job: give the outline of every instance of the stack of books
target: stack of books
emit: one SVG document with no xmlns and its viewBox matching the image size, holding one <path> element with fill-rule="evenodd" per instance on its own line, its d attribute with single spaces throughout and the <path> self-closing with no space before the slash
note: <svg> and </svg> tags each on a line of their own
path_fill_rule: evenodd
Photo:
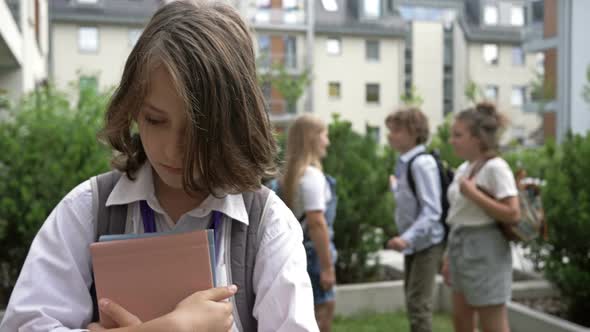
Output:
<svg viewBox="0 0 590 332">
<path fill-rule="evenodd" d="M 215 244 L 213 230 L 200 230 L 183 233 L 159 233 L 112 235 L 104 236 L 90 246 L 96 290 L 98 299 L 107 298 L 119 304 L 144 322 L 161 316 L 173 311 L 176 305 L 185 298 L 195 292 L 215 287 Z M 118 327 L 115 323 L 105 315 L 100 315 L 100 324 L 106 328 Z"/>
</svg>

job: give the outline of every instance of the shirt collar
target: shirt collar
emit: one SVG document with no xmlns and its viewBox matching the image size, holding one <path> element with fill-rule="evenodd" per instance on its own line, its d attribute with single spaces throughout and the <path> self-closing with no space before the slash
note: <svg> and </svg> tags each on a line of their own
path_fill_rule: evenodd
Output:
<svg viewBox="0 0 590 332">
<path fill-rule="evenodd" d="M 405 163 L 406 163 L 414 157 L 420 153 L 425 152 L 426 150 L 425 146 L 422 144 L 420 144 L 400 156 L 400 160 Z"/>
<path fill-rule="evenodd" d="M 118 181 L 107 199 L 106 206 L 117 205 L 124 205 L 143 200 L 148 201 L 154 209 L 158 211 L 159 203 L 155 195 L 155 191 L 153 181 L 153 172 L 150 164 L 147 162 L 135 173 L 135 180 L 131 180 L 124 174 Z M 194 217 L 203 217 L 211 213 L 213 210 L 221 212 L 231 218 L 248 225 L 249 221 L 248 216 L 242 194 L 225 194 L 218 197 L 210 195 L 196 208 L 187 213 Z"/>
</svg>

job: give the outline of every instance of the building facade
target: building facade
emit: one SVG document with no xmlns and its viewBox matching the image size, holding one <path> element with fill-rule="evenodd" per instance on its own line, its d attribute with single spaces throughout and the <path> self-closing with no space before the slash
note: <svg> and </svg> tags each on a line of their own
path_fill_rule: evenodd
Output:
<svg viewBox="0 0 590 332">
<path fill-rule="evenodd" d="M 544 60 L 542 74 L 542 79 L 535 97 L 526 105 L 529 111 L 541 114 L 544 120 L 543 131 L 543 137 L 556 137 L 559 142 L 570 132 L 581 134 L 587 133 L 590 128 L 590 99 L 583 97 L 584 87 L 590 85 L 587 75 L 590 64 L 590 47 L 587 41 L 587 33 L 590 28 L 590 2 L 581 0 L 562 1 L 554 0 L 527 1 L 528 17 L 528 23 L 524 33 L 524 47 L 527 52 L 542 52 Z"/>
<path fill-rule="evenodd" d="M 0 0 L 0 48 L 0 93 L 5 95 L 8 100 L 17 101 L 23 94 L 33 90 L 47 79 L 48 33 L 48 9 L 46 0 L 21 1 L 17 0 Z"/>
<path fill-rule="evenodd" d="M 117 85 L 121 77 L 125 62 L 148 20 L 162 3 L 160 0 L 51 0 L 50 4 L 51 34 L 50 76 L 60 88 L 69 89 L 71 84 L 92 84 L 101 89 L 107 89 Z"/>
</svg>

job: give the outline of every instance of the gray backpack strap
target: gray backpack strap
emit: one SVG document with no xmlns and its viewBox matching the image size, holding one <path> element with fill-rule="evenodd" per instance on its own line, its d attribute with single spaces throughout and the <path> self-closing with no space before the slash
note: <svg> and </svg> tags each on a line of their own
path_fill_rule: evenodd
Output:
<svg viewBox="0 0 590 332">
<path fill-rule="evenodd" d="M 257 321 L 252 314 L 255 300 L 255 296 L 253 286 L 253 274 L 258 247 L 259 243 L 258 238 L 258 231 L 271 189 L 263 186 L 255 192 L 249 192 L 243 193 L 244 202 L 249 218 L 249 225 L 239 222 L 232 222 L 231 231 L 231 281 L 238 286 L 238 291 L 234 298 L 240 321 L 244 332 L 253 332 L 257 331 Z"/>
<path fill-rule="evenodd" d="M 101 174 L 96 177 L 96 187 L 97 191 L 94 197 L 98 198 L 96 226 L 96 242 L 101 235 L 124 234 L 127 214 L 127 205 L 115 205 L 108 207 L 106 207 L 107 200 L 114 187 L 122 175 L 122 173 L 117 171 L 113 171 Z"/>
<path fill-rule="evenodd" d="M 95 177 L 90 180 L 92 190 L 93 202 L 93 208 L 96 213 L 95 227 L 96 233 L 95 241 L 97 241 L 101 235 L 120 234 L 124 233 L 127 214 L 127 205 L 114 205 L 106 208 L 106 203 L 109 196 L 123 173 L 116 171 L 106 172 Z M 92 322 L 98 321 L 99 317 L 96 290 L 93 276 L 93 281 L 90 289 L 90 293 L 93 303 L 93 315 Z"/>
</svg>

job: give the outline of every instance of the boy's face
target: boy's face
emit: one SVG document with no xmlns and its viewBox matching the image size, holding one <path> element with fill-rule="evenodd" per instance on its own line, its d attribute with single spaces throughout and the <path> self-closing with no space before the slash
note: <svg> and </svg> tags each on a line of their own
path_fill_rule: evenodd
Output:
<svg viewBox="0 0 590 332">
<path fill-rule="evenodd" d="M 150 77 L 150 86 L 138 115 L 137 121 L 142 144 L 148 159 L 159 179 L 165 184 L 176 189 L 182 189 L 182 178 L 184 165 L 183 160 L 186 128 L 188 121 L 182 100 L 174 89 L 174 85 L 170 76 L 163 66 L 158 66 L 152 73 Z"/>
<path fill-rule="evenodd" d="M 389 131 L 388 136 L 388 141 L 391 147 L 397 151 L 403 153 L 407 152 L 413 148 L 417 145 L 416 140 L 417 138 L 415 134 L 411 134 L 406 128 L 400 125 L 395 124 L 391 124 L 387 126 Z"/>
</svg>

